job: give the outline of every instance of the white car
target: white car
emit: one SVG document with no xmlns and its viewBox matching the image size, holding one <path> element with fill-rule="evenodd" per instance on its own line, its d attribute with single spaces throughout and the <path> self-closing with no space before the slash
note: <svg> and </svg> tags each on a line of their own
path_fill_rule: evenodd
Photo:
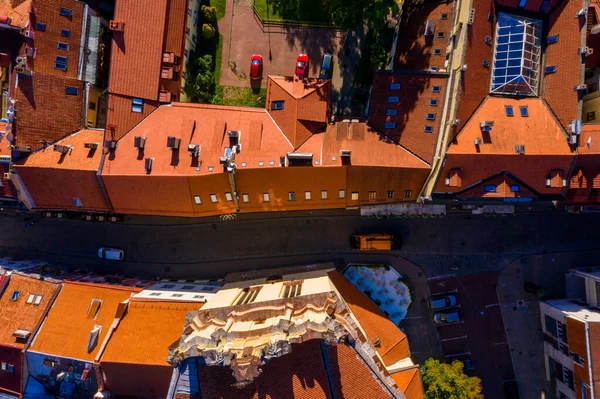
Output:
<svg viewBox="0 0 600 399">
<path fill-rule="evenodd" d="M 123 260 L 124 256 L 124 251 L 120 249 L 109 248 L 105 248 L 103 247 L 98 249 L 98 256 L 103 259 L 114 260 Z"/>
</svg>

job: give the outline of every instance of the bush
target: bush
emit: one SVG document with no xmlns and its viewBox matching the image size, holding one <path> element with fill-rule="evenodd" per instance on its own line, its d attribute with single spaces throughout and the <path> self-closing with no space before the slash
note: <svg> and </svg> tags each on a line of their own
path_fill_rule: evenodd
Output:
<svg viewBox="0 0 600 399">
<path fill-rule="evenodd" d="M 216 32 L 215 28 L 210 24 L 203 24 L 202 27 L 202 37 L 205 39 L 209 40 L 213 38 L 215 36 Z"/>
<path fill-rule="evenodd" d="M 206 22 L 213 23 L 217 21 L 217 11 L 216 7 L 213 7 L 204 5 L 201 7 L 201 11 L 203 16 L 203 21 Z"/>
</svg>

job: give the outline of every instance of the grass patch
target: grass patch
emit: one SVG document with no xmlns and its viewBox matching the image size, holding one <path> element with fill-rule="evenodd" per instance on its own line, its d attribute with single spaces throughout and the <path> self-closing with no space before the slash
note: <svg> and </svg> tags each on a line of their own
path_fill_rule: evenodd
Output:
<svg viewBox="0 0 600 399">
<path fill-rule="evenodd" d="M 226 12 L 226 0 L 210 0 L 210 6 L 212 6 L 216 8 L 217 14 L 217 20 L 221 19 L 225 16 Z"/>
<path fill-rule="evenodd" d="M 281 22 L 294 22 L 300 24 L 309 24 L 332 25 L 331 13 L 327 4 L 321 0 L 297 0 L 293 1 L 283 0 L 254 0 L 254 6 L 257 12 L 264 21 Z"/>
<path fill-rule="evenodd" d="M 266 89 L 259 88 L 255 89 L 247 87 L 222 87 L 222 105 L 235 106 L 240 106 L 264 108 L 266 101 Z"/>
</svg>

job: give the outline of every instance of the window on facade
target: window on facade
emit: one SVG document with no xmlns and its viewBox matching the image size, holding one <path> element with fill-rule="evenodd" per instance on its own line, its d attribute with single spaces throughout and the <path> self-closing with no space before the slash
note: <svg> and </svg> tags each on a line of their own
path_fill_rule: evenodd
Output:
<svg viewBox="0 0 600 399">
<path fill-rule="evenodd" d="M 305 200 L 311 200 L 312 198 L 312 196 L 311 191 L 305 191 L 305 197 L 304 195 Z"/>
<path fill-rule="evenodd" d="M 66 57 L 60 56 L 56 56 L 55 59 L 55 69 L 60 70 L 66 71 L 67 70 L 68 58 Z"/>
<path fill-rule="evenodd" d="M 242 194 L 242 199 L 244 203 L 248 203 L 250 202 L 249 197 L 249 195 L 247 194 Z"/>
<path fill-rule="evenodd" d="M 492 193 L 496 192 L 496 186 L 494 185 L 484 185 L 484 192 L 487 192 Z"/>
<path fill-rule="evenodd" d="M 545 315 L 545 331 L 556 338 L 558 338 L 557 324 L 557 320 L 548 315 Z"/>
<path fill-rule="evenodd" d="M 433 131 L 433 126 L 429 125 L 426 125 L 424 128 L 424 132 L 427 133 L 432 133 Z"/>
<path fill-rule="evenodd" d="M 67 86 L 65 89 L 65 93 L 68 95 L 77 95 L 78 93 L 78 89 L 75 87 L 71 87 Z"/>
<path fill-rule="evenodd" d="M 581 385 L 582 399 L 588 399 L 588 389 L 587 385 L 584 380 L 581 380 Z"/>
<path fill-rule="evenodd" d="M 233 198 L 231 193 L 230 192 L 226 192 L 225 195 L 226 201 L 230 202 L 233 201 Z"/>
<path fill-rule="evenodd" d="M 272 101 L 271 104 L 271 110 L 280 110 L 284 109 L 284 101 Z"/>
<path fill-rule="evenodd" d="M 234 300 L 232 304 L 233 306 L 246 304 L 254 302 L 257 296 L 261 289 L 260 285 L 259 287 L 254 287 L 244 288 L 238 295 Z"/>
<path fill-rule="evenodd" d="M 201 200 L 200 196 L 194 196 L 194 201 L 196 205 L 201 205 L 202 201 L 201 203 Z"/>
<path fill-rule="evenodd" d="M 61 32 L 61 36 L 64 37 L 70 37 L 70 30 L 66 29 L 62 29 Z"/>
<path fill-rule="evenodd" d="M 37 22 L 35 25 L 35 28 L 36 30 L 44 32 L 46 29 L 46 23 Z"/>
<path fill-rule="evenodd" d="M 133 98 L 132 101 L 132 109 L 131 107 L 132 112 L 141 113 L 143 112 L 143 99 L 139 98 Z"/>
<path fill-rule="evenodd" d="M 429 102 L 429 106 L 437 106 L 439 102 L 437 99 L 430 99 Z"/>
<path fill-rule="evenodd" d="M 288 200 L 291 201 L 295 201 L 296 199 L 295 192 L 288 192 Z"/>
<path fill-rule="evenodd" d="M 397 96 L 389 96 L 388 99 L 388 103 L 398 103 L 399 101 L 399 97 Z"/>
<path fill-rule="evenodd" d="M 263 202 L 270 202 L 270 197 L 269 193 L 263 193 Z"/>
<path fill-rule="evenodd" d="M 72 10 L 70 9 L 60 7 L 59 13 L 61 16 L 70 17 L 72 16 Z"/>
<path fill-rule="evenodd" d="M 520 106 L 520 113 L 522 117 L 528 117 L 529 115 L 528 111 L 528 107 L 526 106 Z"/>
<path fill-rule="evenodd" d="M 384 127 L 386 129 L 394 129 L 396 127 L 396 123 L 394 122 L 385 122 Z"/>
<path fill-rule="evenodd" d="M 505 108 L 505 112 L 506 116 L 511 117 L 515 116 L 514 115 L 514 111 L 512 106 L 508 105 L 506 105 Z"/>
<path fill-rule="evenodd" d="M 510 191 L 515 193 L 520 191 L 520 186 L 518 185 L 511 185 L 510 187 Z"/>
<path fill-rule="evenodd" d="M 302 285 L 303 281 L 294 281 L 292 282 L 287 282 L 283 284 L 282 289 L 282 290 L 279 297 L 282 298 L 292 298 L 301 295 Z"/>
<path fill-rule="evenodd" d="M 434 49 L 433 52 L 434 55 L 440 55 L 442 54 L 442 50 L 440 49 Z"/>
<path fill-rule="evenodd" d="M 12 364 L 8 364 L 7 366 L 7 370 L 9 373 L 13 373 L 14 371 L 14 365 Z"/>
<path fill-rule="evenodd" d="M 434 113 L 427 113 L 426 118 L 428 120 L 435 120 L 436 116 L 436 114 Z"/>
<path fill-rule="evenodd" d="M 218 202 L 218 198 L 216 194 L 210 194 L 210 198 L 212 203 L 216 203 Z"/>
<path fill-rule="evenodd" d="M 392 190 L 388 190 L 387 193 L 387 199 L 393 199 L 394 197 L 394 191 Z"/>
<path fill-rule="evenodd" d="M 393 109 L 386 109 L 386 116 L 397 116 L 398 112 L 397 110 Z"/>
<path fill-rule="evenodd" d="M 595 111 L 590 111 L 592 112 L 587 112 L 587 122 L 596 120 Z"/>
<path fill-rule="evenodd" d="M 27 304 L 32 304 L 35 298 L 35 294 L 30 293 L 26 301 Z"/>
<path fill-rule="evenodd" d="M 338 192 L 338 198 L 340 199 L 344 199 L 345 197 L 345 190 L 343 189 L 339 189 Z"/>
<path fill-rule="evenodd" d="M 441 13 L 440 16 L 440 20 L 448 20 L 448 18 L 449 14 L 447 13 Z"/>
<path fill-rule="evenodd" d="M 328 198 L 328 191 L 326 190 L 322 190 L 321 193 L 321 199 L 323 200 L 327 200 Z"/>
<path fill-rule="evenodd" d="M 397 90 L 401 89 L 401 84 L 399 83 L 390 83 L 389 88 L 391 90 Z"/>
<path fill-rule="evenodd" d="M 411 198 L 412 196 L 412 190 L 405 190 L 404 193 L 404 198 Z"/>
<path fill-rule="evenodd" d="M 12 292 L 11 299 L 12 301 L 16 301 L 18 299 L 20 292 L 21 291 L 16 290 Z"/>
<path fill-rule="evenodd" d="M 357 192 L 352 192 L 351 195 L 351 200 L 356 201 L 360 200 L 359 199 L 359 193 Z"/>
<path fill-rule="evenodd" d="M 437 32 L 436 35 L 437 38 L 444 38 L 445 36 L 445 32 Z"/>
<path fill-rule="evenodd" d="M 67 43 L 59 42 L 57 44 L 57 48 L 61 50 L 67 50 L 69 49 L 69 45 Z"/>
<path fill-rule="evenodd" d="M 34 302 L 34 304 L 35 306 L 39 306 L 43 297 L 42 295 L 36 295 Z"/>
<path fill-rule="evenodd" d="M 492 70 L 492 82 L 491 89 L 492 93 L 527 96 L 536 96 L 538 89 L 538 76 L 541 53 L 541 42 L 542 21 L 538 20 L 500 13 L 496 26 L 496 39 L 494 51 L 494 64 Z"/>
<path fill-rule="evenodd" d="M 441 90 L 441 86 L 435 85 L 433 86 L 432 87 L 432 92 L 437 93 L 439 93 Z"/>
<path fill-rule="evenodd" d="M 368 195 L 368 199 L 371 200 L 375 200 L 377 196 L 377 195 L 376 191 L 369 191 Z"/>
</svg>

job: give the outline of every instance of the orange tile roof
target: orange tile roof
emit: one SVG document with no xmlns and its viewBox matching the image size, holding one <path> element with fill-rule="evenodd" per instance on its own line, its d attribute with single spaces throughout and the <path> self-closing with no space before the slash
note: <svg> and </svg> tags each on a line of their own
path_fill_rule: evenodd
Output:
<svg viewBox="0 0 600 399">
<path fill-rule="evenodd" d="M 9 17 L 11 20 L 10 26 L 23 28 L 29 20 L 29 14 L 28 10 L 31 4 L 31 0 L 27 0 L 20 3 L 13 7 L 13 0 L 0 0 L 0 15 Z"/>
<path fill-rule="evenodd" d="M 391 71 L 379 71 L 375 75 L 369 106 L 369 124 L 379 131 L 386 134 L 408 150 L 428 163 L 432 161 L 433 153 L 440 126 L 448 76 L 443 74 L 416 73 L 408 71 L 399 72 Z M 393 128 L 385 128 L 387 122 L 396 124 Z M 430 106 L 430 100 L 437 100 L 437 106 Z M 400 89 L 392 88 L 390 84 L 400 84 Z M 398 97 L 398 102 L 390 102 L 390 97 Z M 440 92 L 433 92 L 433 86 L 439 86 Z M 425 132 L 425 126 L 431 126 L 432 132 Z M 430 113 L 434 113 L 434 120 L 427 120 Z M 395 111 L 397 115 L 388 116 L 389 110 Z"/>
<path fill-rule="evenodd" d="M 368 298 L 361 292 L 348 280 L 337 271 L 333 271 L 329 273 L 329 277 L 344 300 L 362 327 L 371 342 L 379 338 L 380 344 L 376 349 L 382 358 L 385 365 L 390 365 L 410 356 L 408 341 L 405 334 Z"/>
<path fill-rule="evenodd" d="M 544 87 L 543 96 L 563 126 L 568 126 L 571 120 L 580 119 L 580 113 L 578 109 L 579 93 L 573 89 L 579 84 L 582 77 L 581 66 L 581 56 L 577 51 L 582 45 L 585 35 L 585 23 L 581 23 L 583 19 L 574 17 L 585 4 L 583 0 L 561 1 L 556 8 L 551 11 L 548 35 L 558 35 L 560 39 L 556 43 L 547 45 L 545 53 L 545 65 L 557 67 L 555 73 L 545 74 L 543 83 Z"/>
<path fill-rule="evenodd" d="M 180 339 L 187 312 L 201 308 L 202 303 L 182 303 L 159 301 L 144 301 L 133 298 L 130 302 L 126 314 L 108 344 L 101 360 L 101 365 L 103 372 L 106 377 L 105 382 L 106 387 L 112 394 L 125 396 L 166 397 L 173 369 L 166 361 L 169 353 L 169 346 Z"/>
<path fill-rule="evenodd" d="M 510 176 L 502 174 L 485 180 L 480 184 L 460 192 L 459 197 L 464 198 L 535 198 L 537 195 L 526 187 L 522 186 L 520 181 L 516 180 Z M 493 193 L 485 190 L 485 186 L 494 186 L 495 190 Z M 518 191 L 514 191 L 510 188 L 514 186 L 519 186 Z"/>
<path fill-rule="evenodd" d="M 132 112 L 132 97 L 122 96 L 114 94 L 108 94 L 107 120 L 106 139 L 117 140 L 121 138 L 145 118 L 158 108 L 159 104 L 157 101 L 144 101 L 143 109 L 143 113 Z"/>
<path fill-rule="evenodd" d="M 410 368 L 402 371 L 391 374 L 392 377 L 398 386 L 402 391 L 407 399 L 422 399 L 424 394 L 420 371 L 417 365 L 413 368 Z"/>
<path fill-rule="evenodd" d="M 299 79 L 297 77 L 269 76 L 267 90 L 267 110 L 295 149 L 298 148 L 314 134 L 324 130 L 329 119 L 330 109 L 331 80 Z M 284 109 L 274 110 L 271 105 L 273 101 L 284 101 Z"/>
<path fill-rule="evenodd" d="M 79 198 L 86 210 L 108 211 L 109 207 L 100 187 L 97 175 L 101 160 L 104 135 L 104 130 L 87 130 L 83 129 L 55 143 L 57 144 L 73 146 L 72 150 L 65 154 L 53 150 L 53 146 L 46 147 L 17 162 L 13 166 L 25 186 L 37 208 L 56 209 L 82 209 L 74 204 L 74 198 Z M 85 148 L 86 143 L 98 143 L 98 149 Z"/>
<path fill-rule="evenodd" d="M 76 79 L 79 71 L 79 60 L 84 6 L 84 2 L 73 0 L 34 0 L 35 14 L 34 22 L 46 23 L 46 31 L 34 30 L 34 44 L 36 51 L 36 57 L 28 60 L 35 75 L 39 73 L 50 74 L 62 78 L 66 77 Z M 63 56 L 68 59 L 66 72 L 54 68 L 56 56 Z M 72 10 L 72 17 L 61 16 L 58 11 L 60 7 Z M 57 42 L 68 44 L 68 50 L 57 50 Z M 61 35 L 62 29 L 68 29 L 71 35 L 67 38 Z M 18 83 L 21 84 L 21 78 Z"/>
<path fill-rule="evenodd" d="M 117 314 L 117 309 L 122 302 L 128 300 L 131 295 L 141 291 L 141 289 L 130 287 L 72 282 L 65 282 L 60 293 L 29 350 L 36 352 L 89 361 L 93 361 L 106 336 Z M 90 332 L 97 325 L 102 327 L 96 345 L 91 352 L 87 352 L 87 345 Z M 102 302 L 94 319 L 93 315 L 92 300 L 99 298 Z"/>
<path fill-rule="evenodd" d="M 18 88 L 16 92 L 16 101 L 15 106 L 17 117 L 14 124 L 15 140 L 15 145 L 31 146 L 33 150 L 42 147 L 42 140 L 53 142 L 77 130 L 82 126 L 83 116 L 83 106 L 84 82 L 74 79 L 35 72 L 31 78 L 20 78 Z M 78 89 L 78 95 L 65 94 L 66 87 L 74 87 Z"/>
<path fill-rule="evenodd" d="M 167 18 L 165 28 L 165 36 L 164 51 L 171 52 L 180 55 L 183 51 L 186 32 L 185 32 L 187 21 L 187 14 L 188 0 L 169 0 L 167 7 Z"/>
<path fill-rule="evenodd" d="M 597 189 L 600 189 L 600 124 L 583 124 L 579 139 L 578 152 L 572 176 L 569 183 L 569 188 L 566 195 L 567 202 L 572 204 L 581 203 L 595 203 L 600 202 L 600 194 Z"/>
<path fill-rule="evenodd" d="M 425 70 L 434 65 L 443 70 L 446 57 L 446 49 L 451 31 L 453 19 L 452 12 L 454 8 L 454 2 L 416 3 L 412 4 L 408 2 L 403 5 L 402 16 L 399 28 L 403 39 L 398 41 L 393 69 L 414 70 Z M 428 20 L 435 20 L 435 33 L 442 32 L 446 34 L 443 38 L 439 38 L 435 35 L 426 37 L 424 28 Z M 438 56 L 433 53 L 434 48 L 442 51 Z M 445 20 L 440 19 L 442 13 L 449 14 Z"/>
<path fill-rule="evenodd" d="M 9 178 L 5 178 L 5 173 L 9 173 L 10 167 L 8 163 L 0 163 L 0 182 L 2 183 L 0 186 L 0 197 L 11 198 L 17 198 L 17 193 L 13 183 Z"/>
<path fill-rule="evenodd" d="M 30 340 L 31 340 L 48 309 L 51 305 L 60 288 L 59 284 L 52 282 L 40 280 L 35 276 L 29 276 L 24 274 L 14 273 L 10 277 L 9 282 L 0 299 L 0 343 L 14 345 L 21 348 L 25 345 L 17 342 L 13 334 L 18 329 L 23 329 L 31 332 Z M 30 294 L 43 295 L 39 306 L 26 303 Z M 11 299 L 15 290 L 19 292 L 16 302 Z"/>
<path fill-rule="evenodd" d="M 124 23 L 124 32 L 113 32 L 110 67 L 109 92 L 126 96 L 136 97 L 156 101 L 158 96 L 160 70 L 162 61 L 163 43 L 168 0 L 157 0 L 153 2 L 152 7 L 140 7 L 139 2 L 135 0 L 117 0 L 113 19 Z"/>
</svg>

